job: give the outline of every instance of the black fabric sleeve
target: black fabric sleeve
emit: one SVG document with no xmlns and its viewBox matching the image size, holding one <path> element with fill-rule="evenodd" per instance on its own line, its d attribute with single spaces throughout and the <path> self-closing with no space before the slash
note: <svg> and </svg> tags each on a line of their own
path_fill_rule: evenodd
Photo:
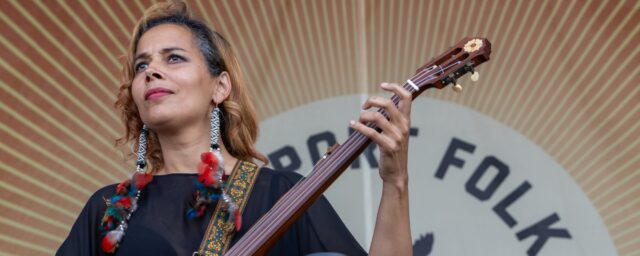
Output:
<svg viewBox="0 0 640 256">
<path fill-rule="evenodd" d="M 104 255 L 100 247 L 100 238 L 99 227 L 102 215 L 106 209 L 106 207 L 103 198 L 113 194 L 115 190 L 115 185 L 109 185 L 95 192 L 90 198 L 73 225 L 68 236 L 57 251 L 56 256 L 67 255 Z"/>
</svg>

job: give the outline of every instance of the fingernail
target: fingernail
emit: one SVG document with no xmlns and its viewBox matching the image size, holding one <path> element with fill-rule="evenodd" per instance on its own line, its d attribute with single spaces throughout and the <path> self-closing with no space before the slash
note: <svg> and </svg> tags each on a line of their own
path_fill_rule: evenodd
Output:
<svg viewBox="0 0 640 256">
<path fill-rule="evenodd" d="M 349 122 L 350 126 L 351 126 L 355 125 L 355 121 L 354 120 L 350 120 Z"/>
</svg>

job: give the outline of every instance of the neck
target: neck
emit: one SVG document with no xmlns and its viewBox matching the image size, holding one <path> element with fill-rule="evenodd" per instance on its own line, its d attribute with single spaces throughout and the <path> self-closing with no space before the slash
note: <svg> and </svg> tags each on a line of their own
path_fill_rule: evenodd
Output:
<svg viewBox="0 0 640 256">
<path fill-rule="evenodd" d="M 162 154 L 164 162 L 164 166 L 155 174 L 162 175 L 176 173 L 197 173 L 196 169 L 200 161 L 200 154 L 209 150 L 210 144 L 210 132 L 207 124 L 206 127 L 194 127 L 191 129 L 180 129 L 179 131 L 163 132 L 158 132 L 158 137 L 162 150 Z M 224 169 L 226 174 L 230 174 L 237 161 L 234 157 L 230 155 L 220 139 L 219 143 L 221 152 L 224 159 Z"/>
</svg>

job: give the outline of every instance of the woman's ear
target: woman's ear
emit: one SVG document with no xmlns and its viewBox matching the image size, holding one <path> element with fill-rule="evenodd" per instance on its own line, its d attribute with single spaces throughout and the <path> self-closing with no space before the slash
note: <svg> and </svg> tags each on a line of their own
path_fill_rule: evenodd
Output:
<svg viewBox="0 0 640 256">
<path fill-rule="evenodd" d="M 227 71 L 223 71 L 219 76 L 215 78 L 214 83 L 214 92 L 212 96 L 213 103 L 214 102 L 218 104 L 226 100 L 229 96 L 231 92 L 232 87 L 231 80 L 229 73 Z"/>
</svg>

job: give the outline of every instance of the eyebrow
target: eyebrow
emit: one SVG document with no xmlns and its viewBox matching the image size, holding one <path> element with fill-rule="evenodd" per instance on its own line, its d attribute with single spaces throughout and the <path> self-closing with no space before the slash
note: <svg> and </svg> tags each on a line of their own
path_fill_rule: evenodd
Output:
<svg viewBox="0 0 640 256">
<path fill-rule="evenodd" d="M 182 51 L 186 52 L 186 50 L 182 48 L 178 47 L 170 47 L 166 48 L 163 48 L 160 52 L 161 54 L 165 54 L 169 52 L 176 51 Z M 148 58 L 149 54 L 144 52 L 136 55 L 134 59 L 134 63 L 136 62 L 140 59 Z"/>
</svg>

